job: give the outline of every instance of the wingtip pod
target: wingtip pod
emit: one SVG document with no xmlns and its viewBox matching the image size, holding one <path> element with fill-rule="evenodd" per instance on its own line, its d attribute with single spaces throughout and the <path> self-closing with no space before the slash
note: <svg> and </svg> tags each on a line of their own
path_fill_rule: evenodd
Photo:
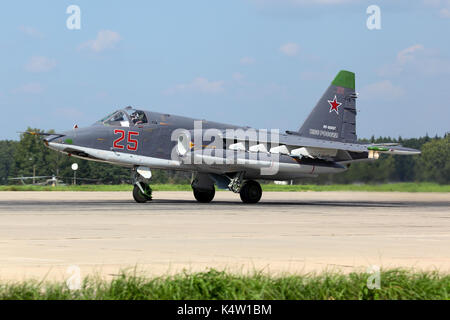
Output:
<svg viewBox="0 0 450 320">
<path fill-rule="evenodd" d="M 341 70 L 336 76 L 332 82 L 333 85 L 340 87 L 349 88 L 355 90 L 355 73 L 345 70 Z"/>
<path fill-rule="evenodd" d="M 400 146 L 385 146 L 376 145 L 372 146 L 368 146 L 367 149 L 371 152 L 391 154 L 398 155 L 420 155 L 421 151 L 416 149 L 408 148 Z"/>
</svg>

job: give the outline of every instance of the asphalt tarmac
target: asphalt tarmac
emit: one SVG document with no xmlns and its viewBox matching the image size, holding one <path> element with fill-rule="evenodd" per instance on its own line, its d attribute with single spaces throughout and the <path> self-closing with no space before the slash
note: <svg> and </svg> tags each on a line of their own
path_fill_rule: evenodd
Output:
<svg viewBox="0 0 450 320">
<path fill-rule="evenodd" d="M 297 273 L 328 271 L 364 271 L 372 265 L 383 267 L 402 267 L 450 272 L 450 193 L 300 192 L 265 192 L 260 203 L 246 206 L 240 202 L 239 196 L 230 192 L 217 192 L 215 200 L 209 204 L 200 204 L 195 201 L 191 192 L 154 192 L 154 201 L 144 204 L 135 204 L 129 192 L 0 192 L 0 280 L 44 279 L 55 280 L 66 279 L 74 271 L 68 267 L 76 266 L 84 277 L 90 273 L 112 278 L 122 269 L 136 269 L 150 275 L 171 274 L 182 270 L 201 271 L 212 267 L 236 272 L 263 271 L 277 274 L 286 272 Z"/>
</svg>

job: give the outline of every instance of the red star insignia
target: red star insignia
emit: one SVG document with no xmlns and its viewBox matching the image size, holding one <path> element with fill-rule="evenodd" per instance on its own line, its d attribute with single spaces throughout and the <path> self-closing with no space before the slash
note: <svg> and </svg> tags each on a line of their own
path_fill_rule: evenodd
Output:
<svg viewBox="0 0 450 320">
<path fill-rule="evenodd" d="M 328 102 L 330 105 L 330 114 L 333 110 L 334 111 L 337 113 L 335 114 L 339 114 L 338 111 L 338 107 L 339 107 L 343 104 L 338 102 L 337 103 L 337 98 L 335 94 L 334 99 L 335 100 L 328 100 Z"/>
</svg>

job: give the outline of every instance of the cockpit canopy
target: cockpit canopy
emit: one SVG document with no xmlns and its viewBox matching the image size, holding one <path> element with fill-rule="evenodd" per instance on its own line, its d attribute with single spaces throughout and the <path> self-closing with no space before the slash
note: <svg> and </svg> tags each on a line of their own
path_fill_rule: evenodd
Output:
<svg viewBox="0 0 450 320">
<path fill-rule="evenodd" d="M 148 123 L 147 117 L 144 111 L 134 109 L 131 107 L 124 108 L 126 109 L 116 111 L 109 115 L 98 121 L 98 123 L 102 123 L 103 125 L 110 126 L 118 126 L 127 127 L 139 125 L 143 125 Z"/>
</svg>

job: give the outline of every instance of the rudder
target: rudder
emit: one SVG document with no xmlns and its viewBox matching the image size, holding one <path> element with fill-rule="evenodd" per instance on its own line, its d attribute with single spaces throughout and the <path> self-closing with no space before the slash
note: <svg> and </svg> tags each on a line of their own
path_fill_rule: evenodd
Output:
<svg viewBox="0 0 450 320">
<path fill-rule="evenodd" d="M 356 131 L 356 110 L 355 75 L 353 72 L 343 70 L 339 72 L 307 118 L 304 123 L 298 131 L 300 135 L 307 137 L 319 139 L 346 142 L 356 142 L 357 138 Z"/>
</svg>

